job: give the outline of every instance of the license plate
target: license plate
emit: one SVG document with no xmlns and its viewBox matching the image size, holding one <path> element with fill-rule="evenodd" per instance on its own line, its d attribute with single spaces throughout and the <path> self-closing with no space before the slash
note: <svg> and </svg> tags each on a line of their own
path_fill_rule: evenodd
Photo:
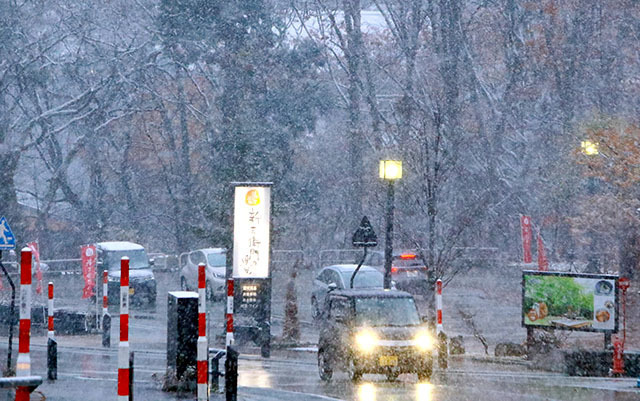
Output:
<svg viewBox="0 0 640 401">
<path fill-rule="evenodd" d="M 418 276 L 418 272 L 416 271 L 408 271 L 407 274 L 408 277 L 416 277 Z"/>
<path fill-rule="evenodd" d="M 382 366 L 397 366 L 398 362 L 398 360 L 397 356 L 380 356 L 379 359 L 379 365 Z"/>
<path fill-rule="evenodd" d="M 135 291 L 134 288 L 130 287 L 129 290 L 129 294 L 132 295 L 133 295 Z"/>
</svg>

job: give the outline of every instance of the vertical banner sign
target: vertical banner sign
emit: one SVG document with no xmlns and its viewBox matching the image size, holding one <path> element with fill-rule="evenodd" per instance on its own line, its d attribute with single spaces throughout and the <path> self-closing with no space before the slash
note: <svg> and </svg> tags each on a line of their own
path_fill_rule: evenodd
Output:
<svg viewBox="0 0 640 401">
<path fill-rule="evenodd" d="M 537 237 L 537 248 L 538 266 L 538 270 L 541 271 L 548 271 L 549 264 L 547 258 L 543 240 L 540 234 L 540 232 L 538 232 Z"/>
<path fill-rule="evenodd" d="M 523 251 L 523 263 L 532 263 L 532 257 L 531 246 L 532 238 L 531 217 L 522 215 L 520 219 L 521 221 L 521 231 Z"/>
<path fill-rule="evenodd" d="M 269 278 L 270 218 L 270 187 L 264 186 L 235 186 L 234 213 L 233 273 L 233 278 Z"/>
<path fill-rule="evenodd" d="M 36 275 L 37 282 L 36 287 L 36 293 L 41 295 L 43 290 L 42 283 L 42 272 L 40 263 L 40 259 L 38 243 L 39 242 L 35 241 L 26 244 L 31 249 L 34 259 L 35 259 Z"/>
<path fill-rule="evenodd" d="M 82 299 L 87 299 L 95 294 L 96 263 L 96 249 L 95 245 L 86 245 L 82 247 L 82 253 L 81 258 L 82 268 L 85 285 L 83 289 Z"/>
</svg>

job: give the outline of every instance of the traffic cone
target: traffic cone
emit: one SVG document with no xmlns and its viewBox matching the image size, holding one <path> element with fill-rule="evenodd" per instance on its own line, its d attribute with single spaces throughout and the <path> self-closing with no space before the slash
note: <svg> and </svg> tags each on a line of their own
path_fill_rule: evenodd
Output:
<svg viewBox="0 0 640 401">
<path fill-rule="evenodd" d="M 299 341 L 300 337 L 300 328 L 298 316 L 297 298 L 295 286 L 295 280 L 297 276 L 297 271 L 300 265 L 300 261 L 296 260 L 292 270 L 290 279 L 287 285 L 285 300 L 285 312 L 283 330 L 283 340 L 295 342 Z"/>
</svg>

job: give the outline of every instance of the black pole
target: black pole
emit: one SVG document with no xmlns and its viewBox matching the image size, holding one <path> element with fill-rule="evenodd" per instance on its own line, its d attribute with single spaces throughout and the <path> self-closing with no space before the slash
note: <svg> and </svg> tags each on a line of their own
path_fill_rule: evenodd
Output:
<svg viewBox="0 0 640 401">
<path fill-rule="evenodd" d="M 219 377 L 221 376 L 220 371 L 219 361 L 223 354 L 222 352 L 217 352 L 211 360 L 210 364 L 211 374 L 210 383 L 211 381 L 211 392 L 216 394 L 219 390 Z"/>
<path fill-rule="evenodd" d="M 394 204 L 394 180 L 389 180 L 387 197 L 386 218 L 385 254 L 384 285 L 384 289 L 391 289 L 391 276 L 392 254 L 393 228 Z"/>
<path fill-rule="evenodd" d="M 227 357 L 225 363 L 225 385 L 226 401 L 237 401 L 237 387 L 238 365 L 238 352 L 231 347 L 227 347 Z"/>
<path fill-rule="evenodd" d="M 57 342 L 49 337 L 47 345 L 47 369 L 48 367 L 47 374 L 48 380 L 57 380 Z"/>
<path fill-rule="evenodd" d="M 9 374 L 12 372 L 11 366 L 12 356 L 12 350 L 13 328 L 15 321 L 14 313 L 15 311 L 15 286 L 12 280 L 2 262 L 2 252 L 0 249 L 0 265 L 12 289 L 9 316 L 9 329 L 8 348 L 7 371 L 6 373 Z"/>
<path fill-rule="evenodd" d="M 132 350 L 129 355 L 129 401 L 133 401 L 134 399 L 133 393 L 134 373 L 134 353 Z"/>
<path fill-rule="evenodd" d="M 353 289 L 353 285 L 356 275 L 360 269 L 366 258 L 367 252 L 367 246 L 364 246 L 364 253 L 362 258 L 358 265 L 352 274 L 351 278 L 350 279 L 350 288 Z"/>
<path fill-rule="evenodd" d="M 111 326 L 111 317 L 109 313 L 107 313 L 103 316 L 102 321 L 103 330 L 102 337 L 102 346 L 107 348 L 110 347 L 111 339 L 110 340 Z"/>
</svg>

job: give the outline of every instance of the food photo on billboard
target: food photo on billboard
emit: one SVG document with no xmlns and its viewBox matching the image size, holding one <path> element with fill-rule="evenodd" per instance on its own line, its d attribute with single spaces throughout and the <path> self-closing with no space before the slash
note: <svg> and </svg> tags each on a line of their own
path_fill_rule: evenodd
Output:
<svg viewBox="0 0 640 401">
<path fill-rule="evenodd" d="M 617 276 L 569 273 L 529 271 L 523 271 L 522 310 L 522 320 L 523 326 L 534 327 L 544 327 L 571 330 L 613 332 L 617 332 L 618 324 L 618 311 Z"/>
</svg>

